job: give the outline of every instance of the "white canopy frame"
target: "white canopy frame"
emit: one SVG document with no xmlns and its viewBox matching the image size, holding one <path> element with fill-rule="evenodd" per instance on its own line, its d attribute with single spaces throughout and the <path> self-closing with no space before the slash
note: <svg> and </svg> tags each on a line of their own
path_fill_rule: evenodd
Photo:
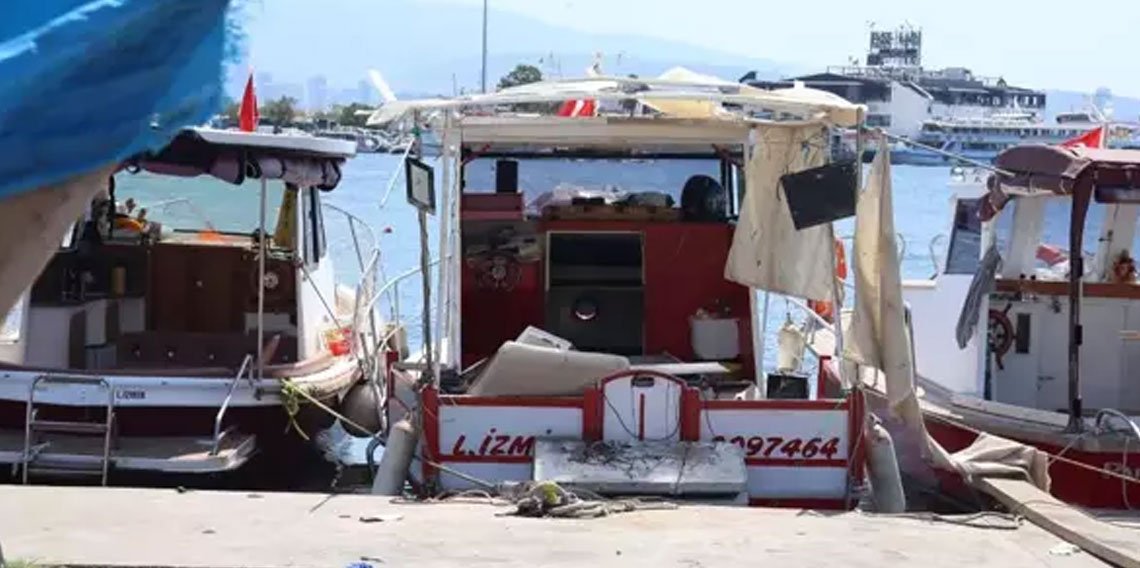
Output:
<svg viewBox="0 0 1140 568">
<path fill-rule="evenodd" d="M 801 88 L 787 89 L 782 93 L 731 85 L 727 94 L 725 85 L 661 80 L 640 81 L 621 78 L 595 78 L 582 80 L 541 83 L 502 91 L 491 95 L 476 95 L 447 100 L 389 103 L 370 118 L 370 123 L 388 122 L 415 110 L 425 126 L 435 126 L 441 144 L 442 188 L 440 220 L 438 292 L 435 309 L 435 352 L 439 354 L 437 364 L 459 370 L 461 363 L 460 289 L 459 280 L 461 266 L 460 213 L 464 146 L 493 145 L 534 148 L 586 148 L 602 150 L 709 151 L 722 146 L 749 149 L 756 141 L 755 131 L 769 125 L 860 126 L 865 109 L 825 92 Z M 738 112 L 717 113 L 703 118 L 639 117 L 621 116 L 567 117 L 463 114 L 467 107 L 561 101 L 579 97 L 600 98 L 608 100 L 649 99 L 699 100 L 746 105 L 792 114 L 792 120 L 759 120 Z M 637 93 L 613 91 L 619 86 L 645 83 L 653 87 L 681 88 L 680 92 L 645 91 Z M 754 340 L 755 369 L 763 369 L 763 342 Z M 755 331 L 756 336 L 764 334 L 767 325 L 766 317 Z"/>
</svg>

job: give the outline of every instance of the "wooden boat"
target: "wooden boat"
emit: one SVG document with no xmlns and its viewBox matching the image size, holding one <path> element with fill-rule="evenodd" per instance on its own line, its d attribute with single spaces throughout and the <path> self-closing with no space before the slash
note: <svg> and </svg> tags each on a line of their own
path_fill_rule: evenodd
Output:
<svg viewBox="0 0 1140 568">
<path fill-rule="evenodd" d="M 452 100 L 405 102 L 379 110 L 376 122 L 418 116 L 417 126 L 442 141 L 442 159 L 433 176 L 441 181 L 439 198 L 416 200 L 439 215 L 440 278 L 431 292 L 436 325 L 425 329 L 427 353 L 389 367 L 389 425 L 408 415 L 417 417 L 423 435 L 414 477 L 429 492 L 471 488 L 474 479 L 493 484 L 550 479 L 582 481 L 551 474 L 560 447 L 586 453 L 599 447 L 736 449 L 721 458 L 741 465 L 741 485 L 728 492 L 749 504 L 845 509 L 854 505 L 852 488 L 861 480 L 862 407 L 858 395 L 816 400 L 766 398 L 761 333 L 755 325 L 752 289 L 725 277 L 731 249 L 749 241 L 736 220 L 756 213 L 744 211 L 744 173 L 756 140 L 795 129 L 722 108 L 722 103 L 773 109 L 799 117 L 825 140 L 828 121 L 858 121 L 858 107 L 804 88 L 769 94 L 722 82 L 592 79 L 544 83 Z M 571 184 L 577 172 L 600 173 L 628 167 L 627 189 L 647 189 L 646 204 L 630 205 L 583 191 L 559 201 L 557 183 L 536 185 L 526 171 L 544 165 L 557 166 Z M 668 495 L 699 495 L 702 479 L 683 462 L 664 480 L 632 464 L 616 485 L 590 485 L 599 491 L 655 488 Z M 638 109 L 631 113 L 576 117 L 510 114 L 511 104 L 536 105 L 597 98 L 596 108 Z M 652 100 L 671 101 L 686 117 L 644 110 Z M 683 188 L 695 179 L 709 187 L 714 205 Z M 800 153 L 799 140 L 767 145 L 769 151 Z M 501 109 L 491 116 L 479 108 Z M 829 236 L 822 251 L 833 250 Z"/>
<path fill-rule="evenodd" d="M 375 288 L 377 252 L 360 242 L 362 277 L 354 289 L 336 286 L 326 238 L 321 194 L 338 186 L 343 162 L 354 155 L 354 145 L 341 140 L 187 128 L 162 150 L 137 156 L 122 164 L 81 220 L 73 224 L 46 268 L 7 317 L 0 347 L 0 457 L 25 483 L 39 475 L 93 475 L 106 483 L 109 471 L 206 474 L 241 468 L 257 451 L 273 456 L 290 450 L 295 430 L 313 429 L 309 398 L 335 404 L 350 386 L 370 378 L 375 359 L 370 294 Z"/>
</svg>

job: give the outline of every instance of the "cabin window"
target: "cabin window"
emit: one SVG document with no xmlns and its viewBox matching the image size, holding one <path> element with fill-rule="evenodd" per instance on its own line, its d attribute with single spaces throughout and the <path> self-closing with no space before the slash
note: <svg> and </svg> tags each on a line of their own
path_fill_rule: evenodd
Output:
<svg viewBox="0 0 1140 568">
<path fill-rule="evenodd" d="M 868 114 L 866 122 L 868 127 L 887 127 L 891 126 L 891 116 L 887 114 Z"/>
<path fill-rule="evenodd" d="M 947 255 L 945 274 L 973 274 L 976 269 L 980 259 L 981 231 L 982 226 L 979 214 L 980 199 L 959 199 L 956 204 L 949 248 Z"/>
<path fill-rule="evenodd" d="M 624 159 L 525 158 L 517 160 L 517 176 L 497 170 L 508 167 L 500 164 L 497 158 L 474 159 L 463 168 L 464 193 L 494 193 L 499 182 L 509 189 L 513 178 L 517 179 L 517 192 L 522 193 L 526 210 L 531 213 L 537 213 L 540 206 L 551 200 L 565 199 L 570 195 L 594 196 L 609 200 L 635 194 L 652 193 L 670 197 L 673 207 L 680 207 L 682 189 L 693 175 L 708 175 L 718 182 L 722 181 L 721 162 L 716 159 L 654 159 L 633 157 Z"/>
<path fill-rule="evenodd" d="M 249 178 L 237 185 L 208 176 L 180 177 L 153 174 L 145 171 L 131 173 L 123 171 L 114 176 L 116 187 L 114 194 L 117 215 L 159 225 L 161 229 L 156 235 L 160 241 L 176 240 L 180 241 L 193 240 L 210 234 L 232 237 L 252 237 L 259 227 L 261 179 Z M 272 234 L 275 230 L 285 185 L 277 180 L 267 180 L 266 185 L 266 231 Z"/>
</svg>

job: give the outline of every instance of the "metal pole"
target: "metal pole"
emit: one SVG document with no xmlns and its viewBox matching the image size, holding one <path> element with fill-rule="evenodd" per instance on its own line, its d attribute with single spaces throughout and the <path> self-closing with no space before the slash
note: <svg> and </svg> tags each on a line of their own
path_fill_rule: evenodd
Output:
<svg viewBox="0 0 1140 568">
<path fill-rule="evenodd" d="M 482 30 L 482 55 L 481 78 L 481 91 L 487 94 L 487 44 L 488 0 L 483 0 L 483 7 Z"/>
<path fill-rule="evenodd" d="M 1072 256 L 1069 274 L 1068 386 L 1069 406 L 1069 421 L 1067 430 L 1071 432 L 1083 432 L 1083 404 L 1080 391 L 1080 347 L 1083 342 L 1083 328 L 1080 315 L 1083 292 L 1083 282 L 1084 264 L 1081 252 L 1083 235 L 1087 212 L 1093 191 L 1091 179 L 1084 178 L 1073 193 L 1070 229 L 1070 251 L 1077 251 Z"/>
<path fill-rule="evenodd" d="M 259 382 L 263 379 L 265 363 L 263 359 L 264 342 L 265 268 L 267 251 L 266 222 L 267 180 L 262 176 L 260 187 L 259 221 L 258 290 L 257 335 L 257 378 Z"/>
<path fill-rule="evenodd" d="M 450 343 L 449 315 L 447 309 L 451 294 L 448 280 L 450 271 L 449 246 L 451 226 L 450 219 L 451 202 L 449 162 L 451 157 L 449 149 L 450 121 L 450 112 L 445 116 L 441 138 L 441 154 L 442 182 L 440 186 L 441 194 L 438 222 L 439 237 L 437 254 L 440 261 L 437 267 L 437 279 L 436 318 L 437 366 L 443 364 L 443 338 L 448 337 L 449 342 L 448 346 L 449 352 L 454 352 L 456 346 Z M 437 368 L 435 375 L 437 382 L 440 376 Z"/>
<path fill-rule="evenodd" d="M 1011 173 L 991 165 L 964 157 L 938 148 L 895 135 L 879 130 L 878 134 L 885 137 L 889 140 L 903 143 L 911 146 L 918 147 L 972 166 L 990 171 L 1006 177 L 1014 177 Z M 862 125 L 858 129 L 859 134 L 856 139 L 857 149 L 861 144 L 861 136 L 865 129 Z M 857 156 L 858 163 L 862 164 L 862 155 Z"/>
</svg>

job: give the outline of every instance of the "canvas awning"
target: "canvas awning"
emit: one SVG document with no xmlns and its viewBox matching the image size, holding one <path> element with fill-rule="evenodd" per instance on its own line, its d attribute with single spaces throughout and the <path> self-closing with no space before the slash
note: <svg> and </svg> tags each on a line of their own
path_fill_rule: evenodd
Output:
<svg viewBox="0 0 1140 568">
<path fill-rule="evenodd" d="M 413 111 L 428 111 L 480 106 L 489 107 L 504 105 L 563 101 L 581 99 L 592 99 L 600 101 L 631 101 L 654 105 L 667 105 L 669 101 L 705 101 L 720 104 L 725 103 L 785 113 L 842 127 L 851 127 L 857 124 L 861 107 L 831 93 L 799 86 L 768 91 L 701 75 L 673 70 L 669 78 L 592 77 L 581 79 L 545 81 L 504 89 L 494 93 L 470 95 L 446 99 L 388 102 L 369 117 L 369 125 L 385 124 L 405 116 Z"/>
<path fill-rule="evenodd" d="M 246 178 L 263 179 L 278 179 L 302 187 L 314 186 L 326 190 L 334 189 L 341 179 L 341 166 L 346 158 L 355 154 L 355 143 L 327 138 L 276 135 L 203 129 L 186 129 L 161 151 L 141 156 L 125 164 L 163 175 L 191 177 L 201 175 L 209 175 L 234 184 L 242 184 Z"/>
<path fill-rule="evenodd" d="M 1010 198 L 1016 196 L 1069 195 L 1086 183 L 1088 189 L 1095 189 L 1095 200 L 1101 202 L 1137 202 L 1140 196 L 1140 150 L 1132 150 L 1036 145 L 1024 145 L 1005 150 L 995 160 L 995 167 L 1001 171 L 990 176 L 987 184 L 989 189 L 987 218 L 999 211 Z"/>
</svg>

